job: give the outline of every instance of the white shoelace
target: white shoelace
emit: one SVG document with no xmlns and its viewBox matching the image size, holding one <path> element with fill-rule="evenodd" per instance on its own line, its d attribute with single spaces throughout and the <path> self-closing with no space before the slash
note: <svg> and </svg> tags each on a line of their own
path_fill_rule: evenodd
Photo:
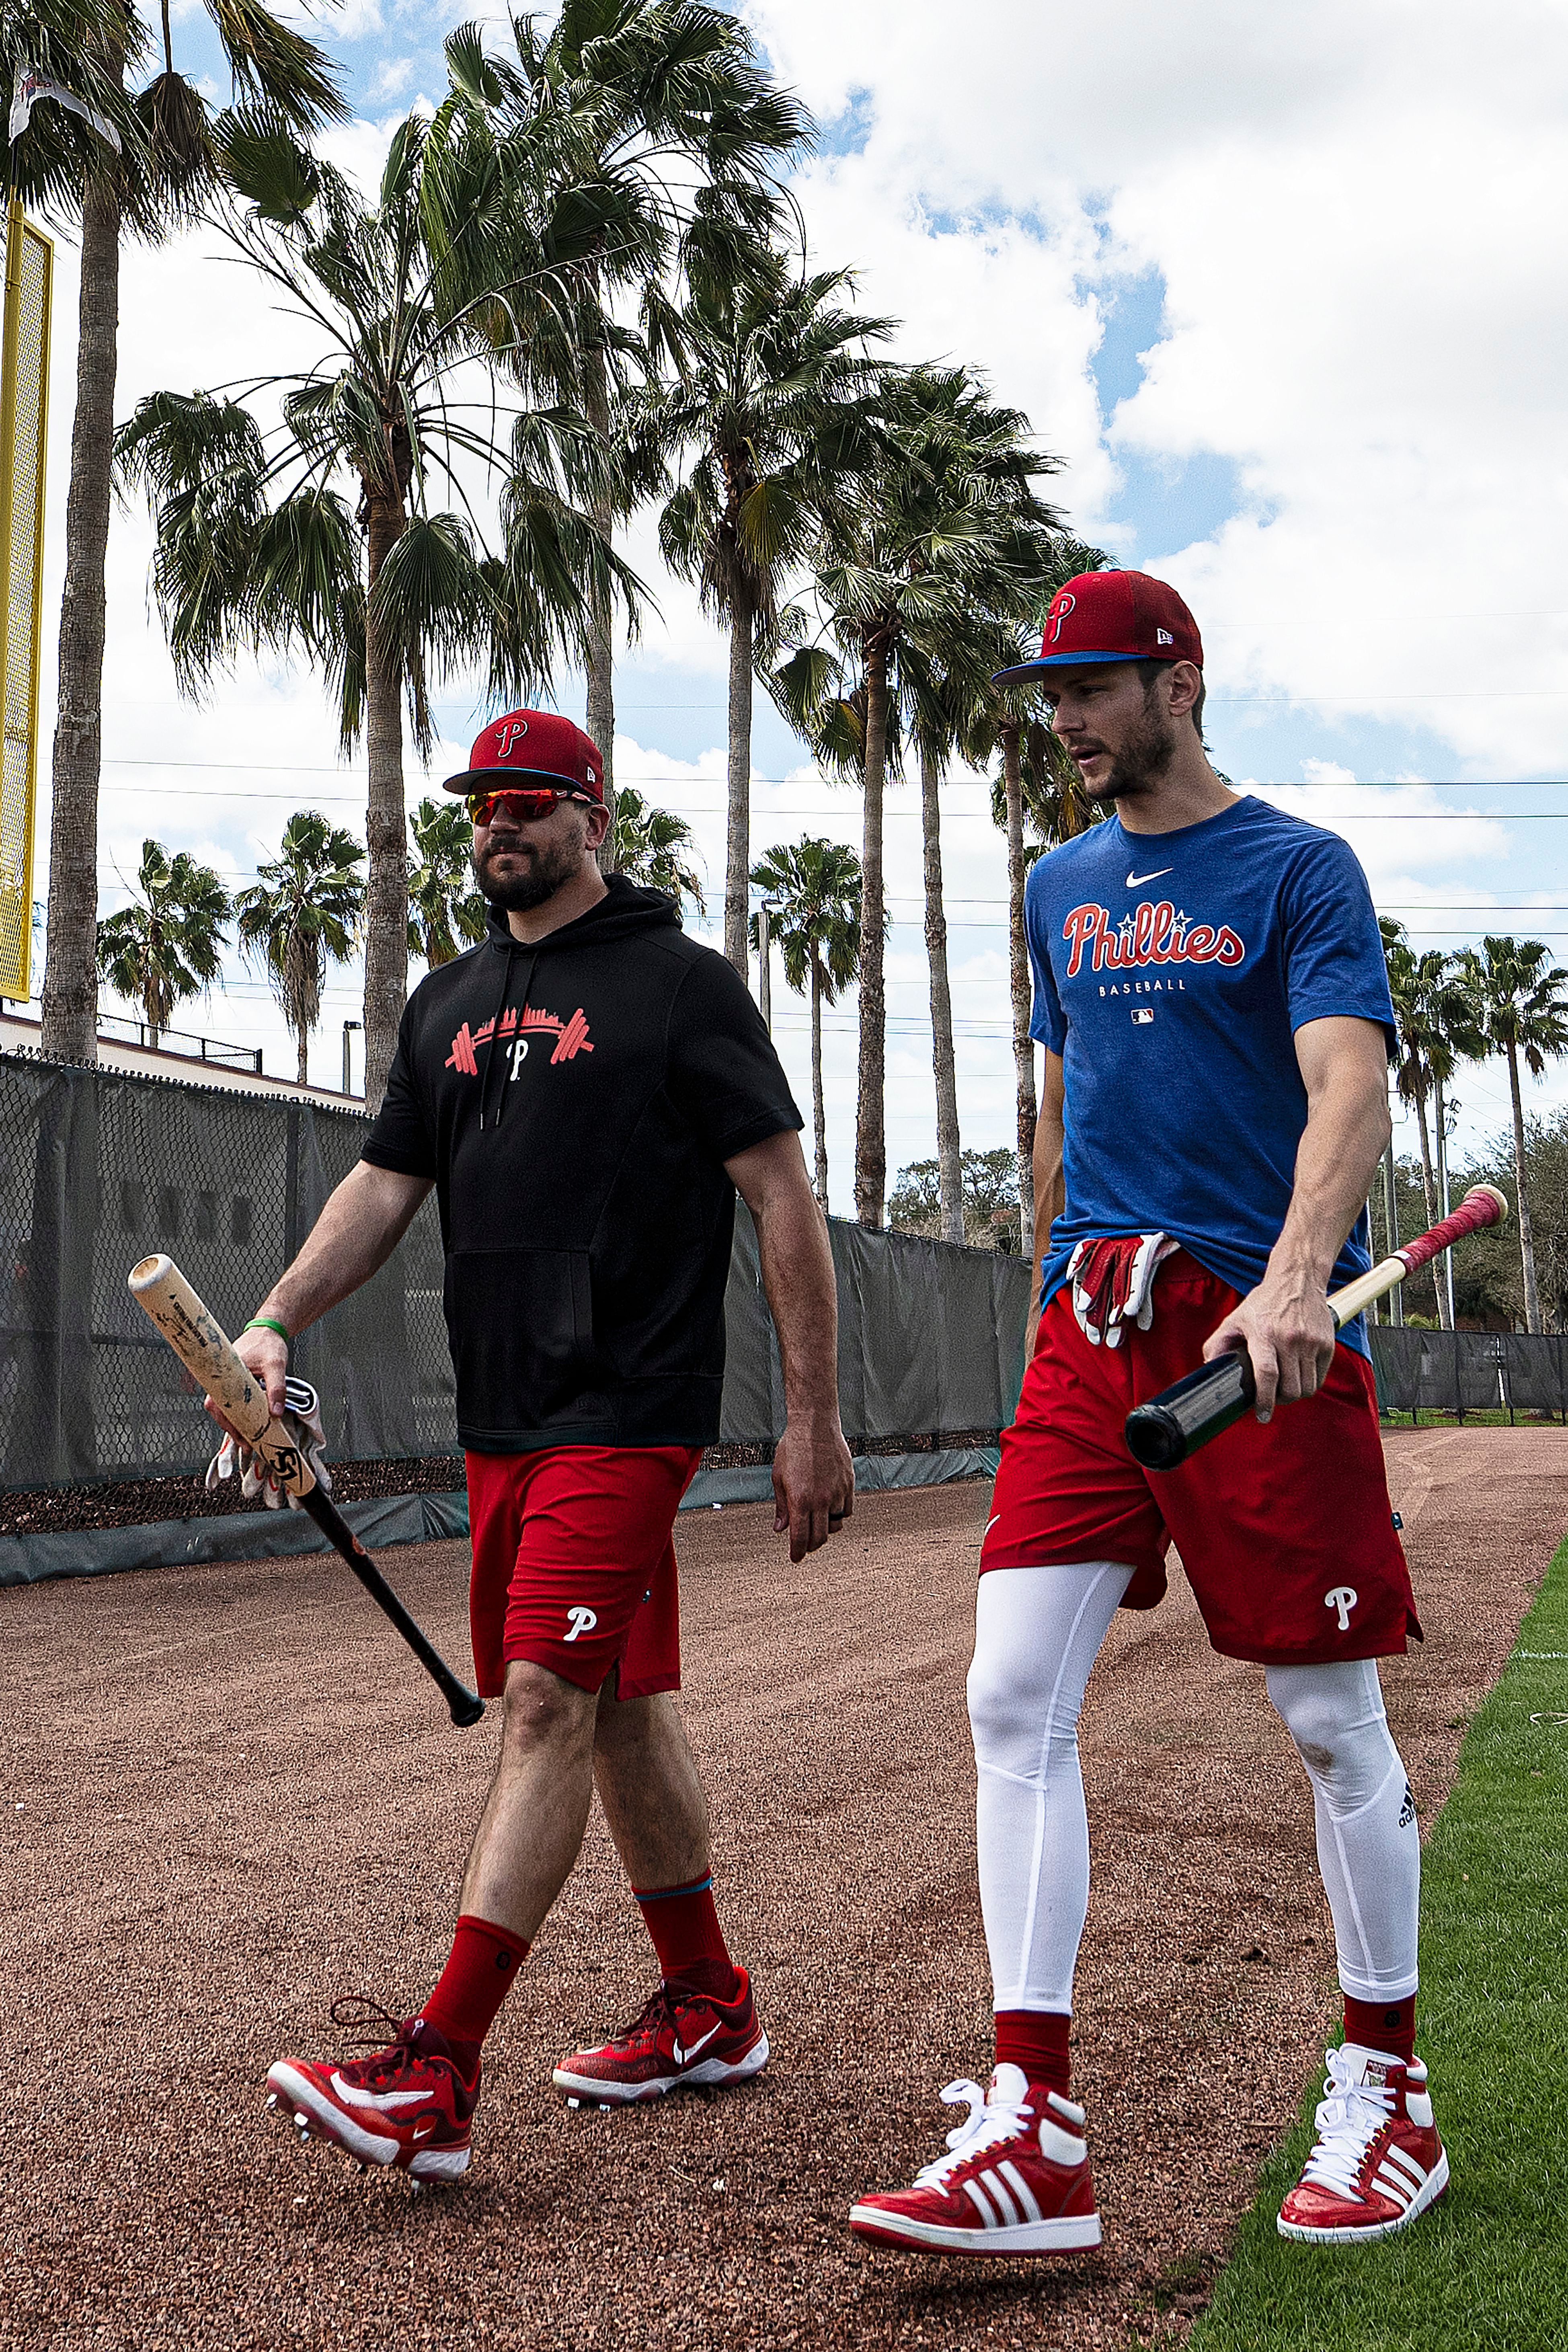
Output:
<svg viewBox="0 0 1568 2352">
<path fill-rule="evenodd" d="M 944 2105 L 967 2104 L 970 2111 L 965 2120 L 946 2135 L 947 2154 L 923 2168 L 916 2176 L 916 2187 L 943 2186 L 952 2172 L 971 2158 L 1016 2136 L 1027 2109 L 1026 2101 L 998 2101 L 994 2097 L 988 2105 L 986 2091 L 972 2078 L 962 2078 L 948 2084 L 940 2095 Z"/>
<path fill-rule="evenodd" d="M 1367 2151 L 1376 2135 L 1393 2114 L 1394 2095 L 1387 2088 L 1358 2080 L 1357 2062 L 1337 2047 L 1324 2053 L 1328 2070 L 1324 2098 L 1314 2113 L 1318 2137 L 1301 2179 L 1349 2199 L 1359 2194 L 1358 2177 Z"/>
</svg>

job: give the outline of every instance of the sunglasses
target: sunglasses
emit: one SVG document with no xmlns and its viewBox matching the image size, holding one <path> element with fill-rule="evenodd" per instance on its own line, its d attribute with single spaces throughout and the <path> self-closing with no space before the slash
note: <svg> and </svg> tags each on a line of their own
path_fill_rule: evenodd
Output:
<svg viewBox="0 0 1568 2352">
<path fill-rule="evenodd" d="M 569 789 L 543 787 L 469 792 L 464 802 L 472 823 L 479 827 L 489 827 L 499 807 L 504 806 L 513 823 L 533 823 L 548 817 L 562 800 L 593 803 L 591 794 Z"/>
</svg>

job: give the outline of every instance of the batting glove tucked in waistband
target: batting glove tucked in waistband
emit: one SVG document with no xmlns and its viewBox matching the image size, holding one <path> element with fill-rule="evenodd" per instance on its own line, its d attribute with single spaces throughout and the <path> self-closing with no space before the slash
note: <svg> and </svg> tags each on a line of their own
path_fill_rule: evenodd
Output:
<svg viewBox="0 0 1568 2352">
<path fill-rule="evenodd" d="M 297 1498 L 277 1479 L 255 1450 L 228 1434 L 206 1470 L 205 1486 L 210 1492 L 240 1470 L 242 1497 L 250 1502 L 259 1494 L 268 1509 L 300 1508 Z M 308 1381 L 290 1376 L 286 1382 L 286 1409 L 282 1418 L 323 1493 L 330 1495 L 333 1489 L 325 1460 L 325 1435 L 317 1391 Z"/>
<path fill-rule="evenodd" d="M 1145 1331 L 1151 1328 L 1153 1313 L 1152 1286 L 1157 1267 L 1181 1245 L 1163 1232 L 1084 1240 L 1076 1245 L 1067 1269 L 1074 1314 L 1089 1341 L 1113 1347 L 1120 1345 L 1125 1323 L 1131 1321 Z"/>
</svg>

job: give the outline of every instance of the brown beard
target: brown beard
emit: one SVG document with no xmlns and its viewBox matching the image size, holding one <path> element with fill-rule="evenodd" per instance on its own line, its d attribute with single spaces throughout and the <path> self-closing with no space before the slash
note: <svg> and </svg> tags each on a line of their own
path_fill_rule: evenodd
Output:
<svg viewBox="0 0 1568 2352">
<path fill-rule="evenodd" d="M 1112 757 L 1109 776 L 1098 784 L 1085 783 L 1084 789 L 1096 803 L 1110 803 L 1121 797 L 1138 798 L 1155 792 L 1173 761 L 1176 745 L 1175 723 L 1165 719 L 1152 703 L 1152 688 L 1146 695 L 1143 717 Z"/>
<path fill-rule="evenodd" d="M 473 861 L 479 888 L 490 904 L 504 911 L 525 912 L 544 904 L 581 871 L 583 856 L 581 841 L 566 840 L 535 851 L 530 866 L 502 880 L 489 871 L 492 857 L 513 847 L 510 837 L 498 845 L 492 839 L 482 855 L 476 849 Z"/>
</svg>

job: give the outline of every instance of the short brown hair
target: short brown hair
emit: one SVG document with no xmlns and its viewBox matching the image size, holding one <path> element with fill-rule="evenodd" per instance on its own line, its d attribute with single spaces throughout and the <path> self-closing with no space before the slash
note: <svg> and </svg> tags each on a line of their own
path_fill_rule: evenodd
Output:
<svg viewBox="0 0 1568 2352">
<path fill-rule="evenodd" d="M 1135 663 L 1146 695 L 1157 677 L 1176 665 L 1172 661 L 1145 658 Z M 1203 739 L 1202 717 L 1206 695 L 1206 686 L 1200 669 L 1200 685 L 1190 715 L 1201 742 Z"/>
</svg>

